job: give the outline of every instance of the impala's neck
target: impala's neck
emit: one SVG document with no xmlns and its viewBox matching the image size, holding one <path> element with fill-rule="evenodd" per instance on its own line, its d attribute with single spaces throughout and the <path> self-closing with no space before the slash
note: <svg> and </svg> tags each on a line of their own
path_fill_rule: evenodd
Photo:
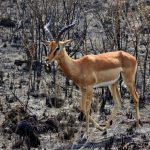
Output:
<svg viewBox="0 0 150 150">
<path fill-rule="evenodd" d="M 56 60 L 60 66 L 60 67 L 66 76 L 70 78 L 71 80 L 74 75 L 74 72 L 76 72 L 77 67 L 75 67 L 76 63 L 75 65 L 75 60 L 70 57 L 67 53 L 65 49 L 65 47 L 61 52 L 59 56 Z"/>
</svg>

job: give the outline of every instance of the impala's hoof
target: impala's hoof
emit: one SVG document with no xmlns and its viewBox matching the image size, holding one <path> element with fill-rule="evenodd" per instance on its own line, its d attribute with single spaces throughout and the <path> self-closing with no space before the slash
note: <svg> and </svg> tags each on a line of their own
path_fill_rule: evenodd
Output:
<svg viewBox="0 0 150 150">
<path fill-rule="evenodd" d="M 111 128 L 110 127 L 113 123 L 113 121 L 111 120 L 109 121 L 107 121 L 106 124 L 105 129 Z"/>
<path fill-rule="evenodd" d="M 86 117 L 83 112 L 80 112 L 79 117 L 78 115 L 78 120 L 81 121 L 86 121 Z"/>
<path fill-rule="evenodd" d="M 142 124 L 141 120 L 138 121 L 140 122 L 135 122 L 134 125 L 136 128 L 139 128 L 144 125 Z"/>
<path fill-rule="evenodd" d="M 87 133 L 84 133 L 84 135 L 83 133 L 78 141 L 78 143 L 83 144 L 87 141 L 88 137 Z"/>
<path fill-rule="evenodd" d="M 143 126 L 143 122 L 142 124 L 141 120 L 139 120 L 139 124 L 138 122 L 137 127 L 139 127 Z"/>
</svg>

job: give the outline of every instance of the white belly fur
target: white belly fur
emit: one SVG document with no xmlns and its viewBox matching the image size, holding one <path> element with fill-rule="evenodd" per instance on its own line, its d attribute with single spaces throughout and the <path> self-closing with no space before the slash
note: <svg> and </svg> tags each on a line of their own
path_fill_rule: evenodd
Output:
<svg viewBox="0 0 150 150">
<path fill-rule="evenodd" d="M 120 76 L 120 73 L 116 79 L 105 82 L 101 82 L 101 83 L 95 85 L 94 88 L 100 87 L 104 87 L 109 86 L 115 83 L 119 80 Z"/>
</svg>

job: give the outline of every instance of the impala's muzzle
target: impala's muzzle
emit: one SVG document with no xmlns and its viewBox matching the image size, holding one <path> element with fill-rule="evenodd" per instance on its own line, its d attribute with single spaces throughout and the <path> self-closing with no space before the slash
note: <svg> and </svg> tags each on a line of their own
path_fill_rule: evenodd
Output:
<svg viewBox="0 0 150 150">
<path fill-rule="evenodd" d="M 47 57 L 45 61 L 47 62 L 45 63 L 48 63 L 49 59 Z"/>
</svg>

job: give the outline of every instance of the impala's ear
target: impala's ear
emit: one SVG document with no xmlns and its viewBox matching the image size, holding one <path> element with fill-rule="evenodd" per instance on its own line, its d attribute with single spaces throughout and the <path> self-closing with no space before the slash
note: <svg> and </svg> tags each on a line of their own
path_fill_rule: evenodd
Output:
<svg viewBox="0 0 150 150">
<path fill-rule="evenodd" d="M 64 47 L 65 46 L 68 44 L 70 44 L 73 40 L 74 39 L 70 39 L 63 42 Z"/>
</svg>

